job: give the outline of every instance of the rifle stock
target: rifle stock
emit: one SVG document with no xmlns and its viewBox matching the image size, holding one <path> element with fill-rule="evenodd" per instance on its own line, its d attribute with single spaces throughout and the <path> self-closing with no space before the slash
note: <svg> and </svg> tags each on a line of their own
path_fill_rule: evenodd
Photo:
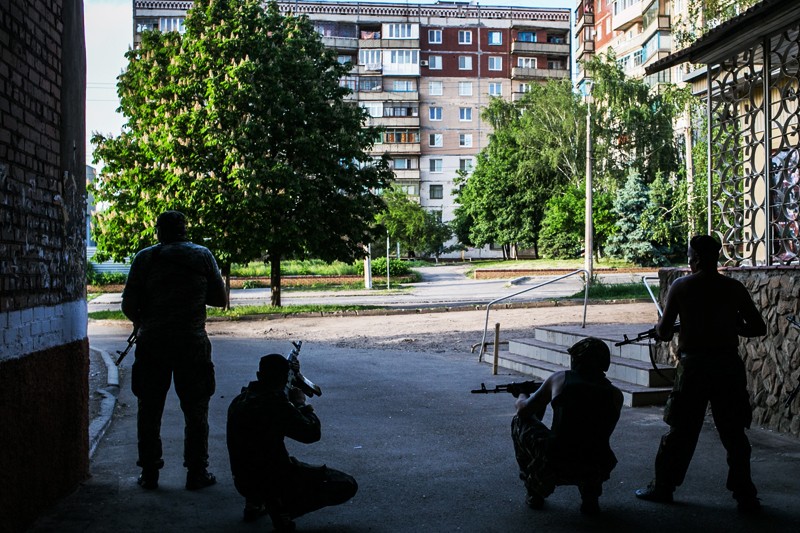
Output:
<svg viewBox="0 0 800 533">
<path fill-rule="evenodd" d="M 615 343 L 614 346 L 621 346 L 638 342 L 645 340 L 655 339 L 657 337 L 656 328 L 654 327 L 642 332 L 637 334 L 637 336 L 633 338 L 629 338 L 625 333 L 623 336 L 623 340 Z M 676 322 L 674 326 L 674 331 L 679 331 L 680 327 L 680 323 Z"/>
</svg>

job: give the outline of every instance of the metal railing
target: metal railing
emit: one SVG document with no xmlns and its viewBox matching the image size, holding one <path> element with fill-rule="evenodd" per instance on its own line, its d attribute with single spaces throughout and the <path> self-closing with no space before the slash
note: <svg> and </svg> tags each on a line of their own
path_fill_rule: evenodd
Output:
<svg viewBox="0 0 800 533">
<path fill-rule="evenodd" d="M 586 320 L 586 311 L 588 299 L 589 279 L 589 272 L 583 268 L 525 289 L 517 292 L 491 301 L 487 304 L 485 324 L 478 361 L 481 362 L 486 348 L 486 337 L 488 328 L 489 314 L 492 305 L 502 301 L 544 286 L 578 274 L 583 274 L 584 278 L 584 294 L 583 313 L 582 328 L 585 328 Z"/>
<path fill-rule="evenodd" d="M 657 299 L 652 291 L 648 282 L 650 280 L 657 280 L 661 279 L 657 276 L 643 276 L 642 281 L 654 304 L 657 310 L 659 318 L 664 314 L 659 304 Z"/>
</svg>

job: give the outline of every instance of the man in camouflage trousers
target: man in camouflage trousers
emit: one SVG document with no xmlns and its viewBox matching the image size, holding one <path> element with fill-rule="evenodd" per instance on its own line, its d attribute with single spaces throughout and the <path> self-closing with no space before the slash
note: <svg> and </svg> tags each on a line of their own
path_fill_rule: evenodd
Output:
<svg viewBox="0 0 800 533">
<path fill-rule="evenodd" d="M 158 488 L 159 471 L 164 465 L 160 435 L 161 421 L 167 393 L 173 379 L 185 420 L 184 465 L 187 469 L 186 490 L 197 490 L 214 484 L 217 480 L 208 470 L 208 405 L 215 388 L 214 367 L 211 358 L 211 345 L 205 330 L 206 305 L 221 307 L 226 305 L 226 289 L 214 257 L 209 250 L 188 240 L 185 215 L 177 211 L 166 211 L 158 217 L 156 227 L 159 244 L 142 250 L 134 257 L 122 297 L 122 311 L 133 323 L 138 335 L 132 372 L 132 390 L 138 400 L 138 464 L 142 469 L 138 482 L 145 490 Z"/>
</svg>

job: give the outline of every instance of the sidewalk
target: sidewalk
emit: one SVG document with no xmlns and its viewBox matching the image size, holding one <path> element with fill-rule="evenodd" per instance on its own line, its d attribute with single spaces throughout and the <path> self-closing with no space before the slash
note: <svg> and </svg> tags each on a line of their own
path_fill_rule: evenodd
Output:
<svg viewBox="0 0 800 533">
<path fill-rule="evenodd" d="M 509 431 L 514 402 L 509 395 L 471 395 L 468 391 L 485 381 L 488 387 L 520 378 L 510 375 L 491 376 L 486 366 L 462 354 L 409 352 L 397 349 L 375 350 L 368 346 L 355 350 L 309 342 L 303 346 L 304 372 L 322 386 L 324 395 L 313 402 L 323 424 L 323 441 L 309 446 L 287 441 L 290 452 L 302 460 L 338 468 L 356 476 L 360 492 L 347 504 L 298 518 L 298 531 L 337 532 L 517 532 L 537 530 L 552 532 L 599 531 L 632 532 L 796 531 L 800 518 L 800 440 L 755 428 L 749 432 L 753 448 L 753 473 L 766 512 L 760 517 L 740 517 L 725 486 L 725 453 L 710 421 L 704 429 L 686 483 L 678 490 L 674 506 L 637 501 L 632 491 L 650 481 L 657 443 L 666 429 L 659 408 L 626 408 L 611 443 L 620 461 L 601 497 L 602 516 L 588 518 L 578 513 L 579 497 L 575 487 L 559 487 L 541 511 L 529 510 L 524 503 L 524 489 L 517 477 Z M 286 352 L 287 340 L 212 338 L 217 373 L 217 391 L 211 402 L 210 470 L 218 476 L 219 484 L 194 493 L 183 489 L 185 471 L 181 464 L 183 420 L 173 391 L 169 395 L 163 423 L 165 462 L 158 491 L 143 491 L 136 483 L 136 404 L 128 380 L 132 358 L 121 365 L 119 395 L 113 418 L 91 460 L 91 479 L 39 520 L 31 532 L 270 531 L 267 518 L 250 525 L 241 521 L 242 500 L 232 486 L 224 439 L 226 407 L 244 384 L 253 379 L 259 355 L 271 351 Z M 91 346 L 111 353 L 122 348 L 129 332 L 120 325 L 118 333 L 94 336 L 90 325 Z"/>
</svg>

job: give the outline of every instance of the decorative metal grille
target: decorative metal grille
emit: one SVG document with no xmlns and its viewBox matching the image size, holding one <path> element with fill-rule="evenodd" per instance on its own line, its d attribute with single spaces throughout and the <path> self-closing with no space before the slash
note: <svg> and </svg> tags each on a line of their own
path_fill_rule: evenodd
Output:
<svg viewBox="0 0 800 533">
<path fill-rule="evenodd" d="M 709 232 L 716 234 L 723 244 L 724 264 L 738 266 L 790 264 L 799 262 L 800 215 L 800 108 L 797 103 L 800 92 L 800 28 L 793 26 L 783 32 L 723 61 L 716 67 L 712 66 L 708 72 L 709 158 Z"/>
</svg>

